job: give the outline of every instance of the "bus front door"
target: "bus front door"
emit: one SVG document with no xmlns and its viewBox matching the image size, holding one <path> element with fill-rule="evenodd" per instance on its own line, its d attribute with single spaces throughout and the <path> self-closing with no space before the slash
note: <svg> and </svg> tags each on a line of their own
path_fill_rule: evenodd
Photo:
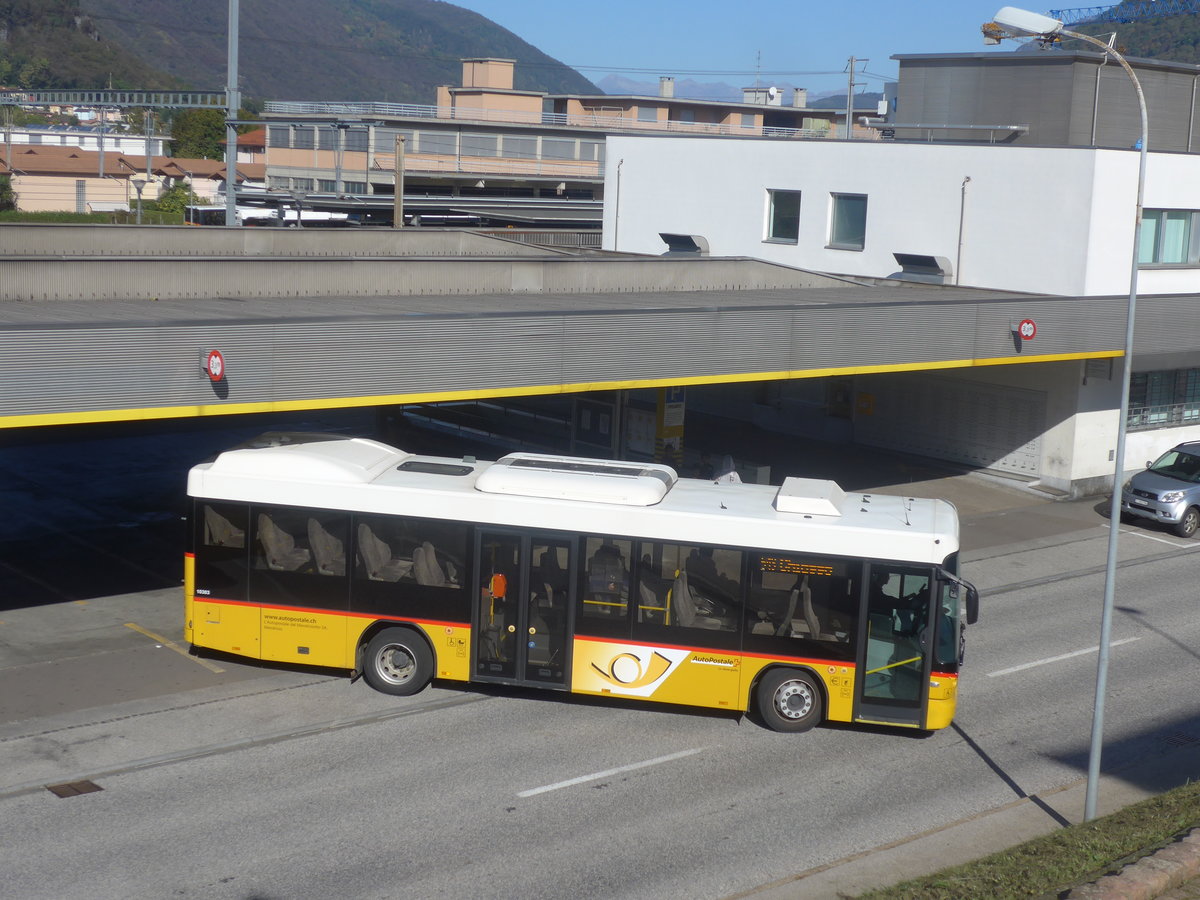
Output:
<svg viewBox="0 0 1200 900">
<path fill-rule="evenodd" d="M 933 574 L 929 568 L 876 563 L 870 566 L 866 602 L 866 614 L 861 617 L 862 638 L 859 643 L 858 672 L 854 717 L 856 721 L 924 727 L 930 676 L 930 632 Z"/>
<path fill-rule="evenodd" d="M 568 618 L 574 561 L 571 542 L 566 537 L 486 529 L 478 536 L 476 572 L 480 573 L 475 614 L 474 680 L 521 684 L 566 689 L 569 670 Z"/>
</svg>

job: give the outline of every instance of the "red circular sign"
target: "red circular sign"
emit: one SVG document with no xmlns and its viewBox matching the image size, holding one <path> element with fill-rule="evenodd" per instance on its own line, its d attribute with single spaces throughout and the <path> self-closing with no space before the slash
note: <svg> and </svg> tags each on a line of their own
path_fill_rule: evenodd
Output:
<svg viewBox="0 0 1200 900">
<path fill-rule="evenodd" d="M 212 382 L 219 382 L 224 378 L 225 368 L 225 362 L 221 353 L 216 350 L 210 350 L 207 356 L 205 366 L 208 376 Z"/>
<path fill-rule="evenodd" d="M 1026 341 L 1031 340 L 1036 336 L 1037 328 L 1035 321 L 1027 318 L 1021 321 L 1018 326 L 1018 333 L 1021 339 Z"/>
</svg>

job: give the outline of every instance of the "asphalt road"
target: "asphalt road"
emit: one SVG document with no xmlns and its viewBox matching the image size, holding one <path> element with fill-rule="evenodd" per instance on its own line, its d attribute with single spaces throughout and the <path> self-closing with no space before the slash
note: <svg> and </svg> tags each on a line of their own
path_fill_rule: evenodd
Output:
<svg viewBox="0 0 1200 900">
<path fill-rule="evenodd" d="M 1107 524 L 1091 503 L 1054 503 L 974 477 L 906 488 L 951 495 L 964 515 L 964 571 L 982 590 L 984 619 L 970 631 L 958 722 L 924 739 L 881 729 L 826 727 L 798 737 L 771 733 L 748 719 L 706 712 L 611 704 L 515 690 L 433 687 L 414 698 L 394 699 L 326 673 L 265 667 L 182 652 L 179 591 L 171 589 L 0 610 L 0 873 L 4 894 L 21 898 L 574 897 L 728 897 L 1078 781 L 1086 770 Z M 1200 707 L 1193 684 L 1200 650 L 1195 542 L 1132 525 L 1124 534 L 1108 698 L 1105 767 L 1136 781 L 1179 746 L 1200 743 Z M 85 780 L 100 789 L 60 799 L 45 786 Z"/>
</svg>

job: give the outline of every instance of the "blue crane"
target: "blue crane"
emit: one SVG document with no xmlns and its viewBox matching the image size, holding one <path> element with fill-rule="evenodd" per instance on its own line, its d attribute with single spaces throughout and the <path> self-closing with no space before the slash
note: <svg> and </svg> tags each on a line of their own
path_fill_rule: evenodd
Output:
<svg viewBox="0 0 1200 900">
<path fill-rule="evenodd" d="M 1049 10 L 1048 15 L 1063 22 L 1068 27 L 1074 24 L 1100 22 L 1129 23 L 1159 17 L 1200 13 L 1200 0 L 1127 0 L 1115 5 Z"/>
</svg>

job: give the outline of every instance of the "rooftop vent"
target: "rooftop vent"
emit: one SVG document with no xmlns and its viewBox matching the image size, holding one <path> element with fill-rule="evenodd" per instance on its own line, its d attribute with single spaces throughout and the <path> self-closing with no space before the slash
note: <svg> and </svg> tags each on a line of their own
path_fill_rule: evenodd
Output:
<svg viewBox="0 0 1200 900">
<path fill-rule="evenodd" d="M 667 233 L 660 233 L 660 238 L 667 244 L 668 250 L 662 255 L 667 256 L 678 256 L 682 255 L 697 256 L 709 256 L 709 244 L 704 236 Z"/>
<path fill-rule="evenodd" d="M 834 481 L 789 477 L 784 479 L 774 501 L 776 511 L 806 515 L 841 516 L 846 494 Z"/>
<path fill-rule="evenodd" d="M 487 493 L 608 503 L 633 506 L 650 506 L 662 500 L 677 480 L 677 474 L 670 466 L 524 453 L 515 453 L 503 457 L 481 474 L 476 482 L 476 489 Z"/>
<path fill-rule="evenodd" d="M 953 274 L 953 266 L 946 257 L 905 253 L 893 253 L 894 258 L 901 267 L 901 271 L 887 276 L 890 279 L 933 284 L 946 284 Z"/>
</svg>

